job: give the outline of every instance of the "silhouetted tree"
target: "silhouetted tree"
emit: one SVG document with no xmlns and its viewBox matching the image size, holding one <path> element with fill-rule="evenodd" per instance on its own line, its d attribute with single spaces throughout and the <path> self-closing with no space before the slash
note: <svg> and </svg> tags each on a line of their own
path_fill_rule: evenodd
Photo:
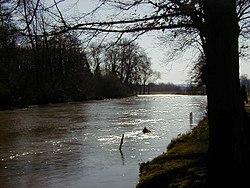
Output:
<svg viewBox="0 0 250 188">
<path fill-rule="evenodd" d="M 17 42 L 20 34 L 18 30 L 13 21 L 12 14 L 11 14 L 17 7 L 17 5 L 8 0 L 0 1 L 0 59 L 0 107 L 6 106 L 12 103 L 13 98 L 14 98 L 13 94 L 19 90 L 17 82 L 21 73 L 21 64 L 16 57 L 18 53 L 18 49 Z"/>
<path fill-rule="evenodd" d="M 80 41 L 77 37 L 75 32 L 53 36 L 48 36 L 47 31 L 47 23 L 45 23 L 46 18 L 44 16 L 42 1 L 27 1 L 23 0 L 14 2 L 5 0 L 0 2 L 0 6 L 1 12 L 0 16 L 1 20 L 0 27 L 0 50 L 1 54 L 0 59 L 0 71 L 1 75 L 0 82 L 0 91 L 1 107 L 12 105 L 17 106 L 53 102 L 59 102 L 67 100 L 82 100 L 91 95 L 91 89 L 92 75 L 90 71 L 88 62 Z M 25 25 L 25 29 L 21 27 Z M 23 14 L 19 14 L 21 11 Z"/>
<path fill-rule="evenodd" d="M 150 59 L 147 56 L 143 50 L 137 43 L 129 41 L 125 39 L 122 39 L 118 42 L 109 42 L 102 46 L 93 43 L 88 46 L 87 51 L 87 58 L 88 56 L 90 66 L 94 76 L 95 90 L 97 98 L 102 98 L 118 96 L 128 96 L 128 89 L 132 94 L 134 91 L 134 85 L 138 84 L 138 83 L 142 84 L 143 78 L 146 82 L 149 77 L 148 73 L 152 72 Z M 109 84 L 112 85 L 113 84 L 115 86 L 108 86 Z M 114 91 L 109 91 L 108 87 L 109 88 Z M 122 88 L 124 92 L 121 91 Z"/>
<path fill-rule="evenodd" d="M 128 41 L 129 40 L 123 39 L 121 41 L 109 44 L 110 43 L 107 44 L 108 48 L 106 52 L 105 53 L 105 66 L 114 74 L 116 74 L 120 81 L 127 86 L 131 87 L 137 84 L 142 84 L 140 85 L 146 84 L 147 81 L 152 72 L 151 67 L 151 61 L 150 59 L 144 51 L 137 43 Z"/>
<path fill-rule="evenodd" d="M 204 54 L 199 54 L 201 55 L 197 58 L 199 59 L 194 61 L 197 61 L 194 65 L 190 72 L 191 82 L 191 84 L 196 86 L 197 88 L 202 87 L 206 85 L 207 74 L 206 69 L 206 58 Z"/>
<path fill-rule="evenodd" d="M 239 68 L 239 51 L 238 46 L 239 28 L 236 11 L 236 1 L 232 0 L 224 0 L 220 1 L 212 0 L 204 0 L 204 11 L 206 23 L 206 47 L 205 52 L 207 63 L 207 85 L 208 107 L 209 131 L 209 162 L 208 169 L 209 187 L 219 186 L 225 186 L 236 185 L 242 183 L 245 177 L 243 176 L 242 169 L 244 172 L 244 154 L 242 146 L 243 114 L 243 108 L 240 95 Z M 226 175 L 222 177 L 217 176 L 221 174 Z"/>
</svg>

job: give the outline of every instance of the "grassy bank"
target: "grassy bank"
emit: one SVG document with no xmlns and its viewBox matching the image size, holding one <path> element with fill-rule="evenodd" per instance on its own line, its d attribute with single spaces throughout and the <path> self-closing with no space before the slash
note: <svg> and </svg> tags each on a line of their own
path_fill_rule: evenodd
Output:
<svg viewBox="0 0 250 188">
<path fill-rule="evenodd" d="M 139 188 L 150 188 L 155 187 L 159 188 L 164 187 L 193 188 L 197 187 L 205 187 L 206 183 L 206 162 L 208 146 L 208 129 L 207 118 L 205 117 L 197 126 L 192 129 L 192 131 L 185 134 L 179 136 L 175 139 L 171 141 L 167 148 L 167 152 L 164 153 L 151 161 L 146 163 L 142 163 L 140 167 L 140 178 L 139 182 L 136 187 Z"/>
</svg>

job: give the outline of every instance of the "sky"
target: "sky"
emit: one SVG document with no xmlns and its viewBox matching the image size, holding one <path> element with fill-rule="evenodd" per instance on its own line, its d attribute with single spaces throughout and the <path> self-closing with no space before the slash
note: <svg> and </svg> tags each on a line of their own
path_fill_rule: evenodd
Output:
<svg viewBox="0 0 250 188">
<path fill-rule="evenodd" d="M 172 62 L 166 62 L 165 53 L 167 52 L 158 45 L 156 40 L 158 40 L 153 36 L 143 36 L 143 38 L 137 42 L 145 49 L 148 55 L 148 56 L 152 58 L 152 68 L 157 71 L 161 72 L 161 79 L 156 81 L 157 83 L 162 82 L 166 83 L 170 82 L 176 84 L 185 84 L 189 83 L 190 79 L 190 72 L 193 67 L 194 63 L 193 63 L 195 59 L 192 56 L 196 54 L 189 54 L 187 53 L 183 56 Z M 250 79 L 250 57 L 245 59 L 240 59 L 239 66 L 239 74 L 242 75 L 247 75 L 248 79 Z"/>
<path fill-rule="evenodd" d="M 190 71 L 193 66 L 192 62 L 195 60 L 191 58 L 195 55 L 187 53 L 173 62 L 166 62 L 165 54 L 167 51 L 163 47 L 158 45 L 158 41 L 155 35 L 150 33 L 142 36 L 136 41 L 145 50 L 147 54 L 151 59 L 152 65 L 152 70 L 160 72 L 161 78 L 156 81 L 158 83 L 168 83 L 181 84 L 185 84 L 189 83 L 190 77 Z M 74 2 L 78 1 L 78 6 L 74 8 L 74 12 L 87 12 L 93 10 L 98 4 L 98 0 L 67 0 L 66 2 L 74 3 Z M 250 61 L 245 59 L 240 61 L 240 65 L 239 74 L 242 75 L 247 75 L 248 79 L 250 79 Z M 67 4 L 62 4 L 61 4 L 63 8 Z M 47 0 L 50 1 L 52 0 Z"/>
</svg>

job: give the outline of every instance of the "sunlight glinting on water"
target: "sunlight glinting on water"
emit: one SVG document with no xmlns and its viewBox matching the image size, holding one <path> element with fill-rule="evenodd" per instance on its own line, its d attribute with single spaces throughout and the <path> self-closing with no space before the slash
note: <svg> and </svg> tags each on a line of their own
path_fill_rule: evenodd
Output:
<svg viewBox="0 0 250 188">
<path fill-rule="evenodd" d="M 48 187 L 61 188 L 65 187 L 84 188 L 108 188 L 112 187 L 121 188 L 134 188 L 139 176 L 139 164 L 152 159 L 166 150 L 168 143 L 179 134 L 190 131 L 192 127 L 196 125 L 204 115 L 206 110 L 206 96 L 155 95 L 140 96 L 121 99 L 93 101 L 78 103 L 58 104 L 39 107 L 39 106 L 11 111 L 0 112 L 0 134 L 1 132 L 0 153 L 0 182 L 3 187 L 14 188 L 14 187 L 23 188 L 32 187 L 41 188 Z M 124 140 L 122 146 L 122 150 L 119 150 L 122 134 L 124 134 Z M 142 129 L 146 126 L 151 132 L 143 134 Z M 189 112 L 193 112 L 193 119 L 191 124 L 189 117 Z"/>
</svg>

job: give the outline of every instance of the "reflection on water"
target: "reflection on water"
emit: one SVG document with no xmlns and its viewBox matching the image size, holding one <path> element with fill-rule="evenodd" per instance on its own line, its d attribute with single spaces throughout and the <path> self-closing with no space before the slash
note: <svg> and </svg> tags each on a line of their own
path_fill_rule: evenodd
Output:
<svg viewBox="0 0 250 188">
<path fill-rule="evenodd" d="M 31 187 L 42 188 L 46 187 L 103 188 L 133 188 L 137 184 L 139 173 L 139 163 L 148 161 L 165 151 L 167 145 L 171 139 L 182 133 L 189 131 L 191 123 L 190 112 L 192 112 L 192 126 L 197 124 L 204 114 L 206 106 L 206 96 L 157 95 L 142 96 L 119 99 L 62 104 L 43 106 L 35 106 L 28 108 L 11 111 L 0 111 L 0 183 L 2 187 L 10 188 L 13 187 L 23 188 Z M 124 134 L 124 141 L 122 146 L 122 150 L 118 150 L 122 134 Z M 142 130 L 146 126 L 151 132 L 143 135 Z"/>
</svg>

